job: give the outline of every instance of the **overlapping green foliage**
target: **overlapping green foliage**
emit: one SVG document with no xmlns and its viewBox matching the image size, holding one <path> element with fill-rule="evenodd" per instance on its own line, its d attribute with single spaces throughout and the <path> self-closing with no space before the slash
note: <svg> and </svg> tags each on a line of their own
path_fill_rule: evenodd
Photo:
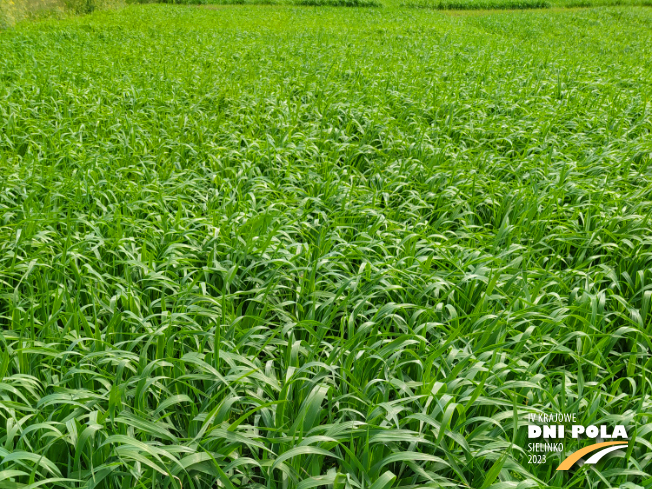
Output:
<svg viewBox="0 0 652 489">
<path fill-rule="evenodd" d="M 647 487 L 651 484 L 650 361 L 652 110 L 650 103 L 652 11 L 644 9 L 608 9 L 560 13 L 539 12 L 457 17 L 419 10 L 329 10 L 235 7 L 213 10 L 163 6 L 141 6 L 59 22 L 45 22 L 0 35 L 0 376 L 0 488 L 226 488 L 555 487 Z M 627 452 L 565 474 L 554 471 L 564 454 L 550 455 L 542 466 L 527 463 L 523 417 L 527 412 L 575 412 L 582 423 L 626 424 L 633 439 Z"/>
<path fill-rule="evenodd" d="M 529 9 L 550 8 L 553 4 L 546 0 L 409 0 L 403 3 L 402 6 L 416 8 L 427 8 L 441 10 L 480 10 L 503 9 L 513 10 L 522 9 Z M 586 0 L 590 2 L 595 0 Z"/>
</svg>

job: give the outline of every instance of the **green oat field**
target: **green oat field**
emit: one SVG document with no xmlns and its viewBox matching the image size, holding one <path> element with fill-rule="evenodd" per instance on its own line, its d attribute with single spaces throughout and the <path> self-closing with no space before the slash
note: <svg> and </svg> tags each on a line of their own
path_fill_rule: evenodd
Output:
<svg viewBox="0 0 652 489">
<path fill-rule="evenodd" d="M 79 17 L 22 23 L 0 33 L 0 489 L 203 489 L 596 488 L 652 488 L 652 8 L 629 5 L 565 9 L 573 3 L 535 10 L 442 12 L 434 0 L 417 1 L 368 8 L 286 5 L 133 5 Z M 630 444 L 599 463 L 556 472 L 562 459 L 591 440 L 567 440 L 565 449 L 536 464 L 529 461 L 526 414 L 574 412 L 582 424 L 626 425 Z M 483 8 L 502 5 L 540 0 L 478 0 Z"/>
</svg>

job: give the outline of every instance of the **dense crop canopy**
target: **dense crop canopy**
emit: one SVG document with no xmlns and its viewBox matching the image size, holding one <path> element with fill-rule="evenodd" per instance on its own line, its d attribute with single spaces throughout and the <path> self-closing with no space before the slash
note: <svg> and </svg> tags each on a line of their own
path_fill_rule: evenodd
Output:
<svg viewBox="0 0 652 489">
<path fill-rule="evenodd" d="M 652 276 L 652 87 L 652 11 L 641 8 L 455 16 L 415 9 L 345 9 L 140 6 L 81 18 L 25 25 L 0 35 L 0 487 L 170 488 L 251 487 L 286 488 L 493 487 L 636 487 L 650 484 L 650 351 Z M 528 412 L 575 412 L 581 424 L 625 424 L 635 436 L 626 454 L 565 473 L 554 471 L 564 454 L 550 454 L 545 465 L 528 464 L 522 420 Z"/>
</svg>

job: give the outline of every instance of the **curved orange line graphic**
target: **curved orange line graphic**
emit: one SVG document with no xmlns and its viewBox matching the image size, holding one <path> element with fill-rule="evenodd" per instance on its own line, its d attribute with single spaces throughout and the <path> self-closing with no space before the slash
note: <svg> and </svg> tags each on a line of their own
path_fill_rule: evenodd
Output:
<svg viewBox="0 0 652 489">
<path fill-rule="evenodd" d="M 556 470 L 567 470 L 581 458 L 585 455 L 596 450 L 606 447 L 616 445 L 626 445 L 629 443 L 625 441 L 626 442 L 607 442 L 599 443 L 585 447 L 573 453 L 564 460 L 559 466 Z"/>
</svg>

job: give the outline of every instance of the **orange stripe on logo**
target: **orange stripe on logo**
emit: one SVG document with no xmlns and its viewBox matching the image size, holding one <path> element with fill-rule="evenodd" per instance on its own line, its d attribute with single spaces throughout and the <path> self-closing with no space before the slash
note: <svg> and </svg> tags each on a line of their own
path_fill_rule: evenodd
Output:
<svg viewBox="0 0 652 489">
<path fill-rule="evenodd" d="M 607 442 L 599 443 L 585 447 L 573 453 L 564 460 L 559 466 L 556 470 L 567 470 L 577 462 L 581 458 L 585 455 L 589 453 L 609 446 L 618 445 L 626 445 L 629 443 L 625 441 L 626 442 Z"/>
</svg>

